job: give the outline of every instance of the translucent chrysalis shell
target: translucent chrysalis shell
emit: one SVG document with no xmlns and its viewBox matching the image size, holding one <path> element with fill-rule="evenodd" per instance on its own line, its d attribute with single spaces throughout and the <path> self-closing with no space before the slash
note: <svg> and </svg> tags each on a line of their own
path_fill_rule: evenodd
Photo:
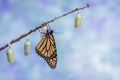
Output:
<svg viewBox="0 0 120 80">
<path fill-rule="evenodd" d="M 76 28 L 80 27 L 82 19 L 82 16 L 79 14 L 77 14 L 75 18 L 75 28 Z"/>
<path fill-rule="evenodd" d="M 45 26 L 41 28 L 41 32 L 46 33 L 47 31 L 47 26 L 45 24 Z"/>
<path fill-rule="evenodd" d="M 46 26 L 42 27 L 40 31 L 42 33 L 40 34 L 42 38 L 44 34 L 47 33 L 47 26 L 45 25 Z"/>
<path fill-rule="evenodd" d="M 8 50 L 6 52 L 8 62 L 13 63 L 14 63 L 14 54 L 11 48 L 8 48 Z"/>
<path fill-rule="evenodd" d="M 24 45 L 24 52 L 25 56 L 29 55 L 30 53 L 31 48 L 31 44 L 29 40 L 27 38 L 27 40 Z"/>
</svg>

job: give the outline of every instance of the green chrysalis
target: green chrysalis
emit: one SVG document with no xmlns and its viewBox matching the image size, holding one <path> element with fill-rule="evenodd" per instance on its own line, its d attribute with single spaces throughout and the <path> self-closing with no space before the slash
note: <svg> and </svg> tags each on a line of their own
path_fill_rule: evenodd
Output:
<svg viewBox="0 0 120 80">
<path fill-rule="evenodd" d="M 8 61 L 8 62 L 13 63 L 14 63 L 14 54 L 11 48 L 8 48 L 8 50 L 6 52 L 7 57 Z"/>
<path fill-rule="evenodd" d="M 24 45 L 24 52 L 25 56 L 26 56 L 30 54 L 31 44 L 29 40 L 27 38 L 27 40 Z"/>
<path fill-rule="evenodd" d="M 75 18 L 75 28 L 76 28 L 80 27 L 82 19 L 82 16 L 79 14 L 77 14 Z"/>
</svg>

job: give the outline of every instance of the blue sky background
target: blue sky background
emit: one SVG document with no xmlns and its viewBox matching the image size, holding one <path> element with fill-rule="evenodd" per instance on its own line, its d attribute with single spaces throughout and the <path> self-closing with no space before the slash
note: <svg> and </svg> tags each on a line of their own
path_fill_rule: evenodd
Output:
<svg viewBox="0 0 120 80">
<path fill-rule="evenodd" d="M 76 29 L 74 27 L 74 19 L 77 13 L 77 12 L 69 15 L 58 20 L 52 23 L 50 23 L 51 28 L 55 30 L 57 32 L 63 32 L 60 35 L 54 34 L 56 42 L 58 58 L 58 63 L 56 69 L 50 69 L 46 62 L 40 57 L 36 54 L 35 50 L 35 46 L 36 46 L 40 39 L 40 35 L 38 31 L 31 34 L 29 37 L 32 44 L 32 48 L 31 53 L 28 57 L 24 56 L 24 44 L 26 40 L 25 38 L 18 42 L 12 45 L 12 48 L 14 52 L 15 62 L 16 63 L 12 64 L 8 63 L 6 55 L 6 49 L 0 52 L 0 80 L 120 80 L 120 8 L 120 0 L 64 0 L 11 0 L 0 0 L 0 47 L 15 38 L 16 38 L 22 34 L 23 34 L 41 24 L 41 23 L 54 17 L 62 14 L 78 7 L 81 7 L 88 3 L 90 4 L 90 8 L 85 9 L 80 11 L 80 13 L 83 17 L 82 24 L 80 28 Z"/>
</svg>

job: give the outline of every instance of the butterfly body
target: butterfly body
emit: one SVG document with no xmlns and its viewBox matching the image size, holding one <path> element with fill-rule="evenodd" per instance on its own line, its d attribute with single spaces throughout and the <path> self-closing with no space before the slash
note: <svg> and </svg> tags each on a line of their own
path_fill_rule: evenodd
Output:
<svg viewBox="0 0 120 80">
<path fill-rule="evenodd" d="M 41 40 L 38 44 L 35 49 L 38 55 L 40 55 L 43 59 L 44 57 L 44 59 L 48 64 L 50 67 L 50 68 L 54 69 L 56 67 L 57 61 L 57 52 L 56 48 L 55 41 L 53 34 L 53 30 L 48 30 L 48 28 L 45 34 L 44 32 Z"/>
</svg>

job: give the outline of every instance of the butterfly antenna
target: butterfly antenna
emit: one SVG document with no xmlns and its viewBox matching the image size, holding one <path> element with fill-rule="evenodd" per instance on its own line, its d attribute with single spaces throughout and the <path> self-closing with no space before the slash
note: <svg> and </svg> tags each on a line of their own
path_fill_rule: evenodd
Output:
<svg viewBox="0 0 120 80">
<path fill-rule="evenodd" d="M 61 32 L 52 31 L 56 34 L 59 35 L 60 34 L 64 34 Z"/>
</svg>

